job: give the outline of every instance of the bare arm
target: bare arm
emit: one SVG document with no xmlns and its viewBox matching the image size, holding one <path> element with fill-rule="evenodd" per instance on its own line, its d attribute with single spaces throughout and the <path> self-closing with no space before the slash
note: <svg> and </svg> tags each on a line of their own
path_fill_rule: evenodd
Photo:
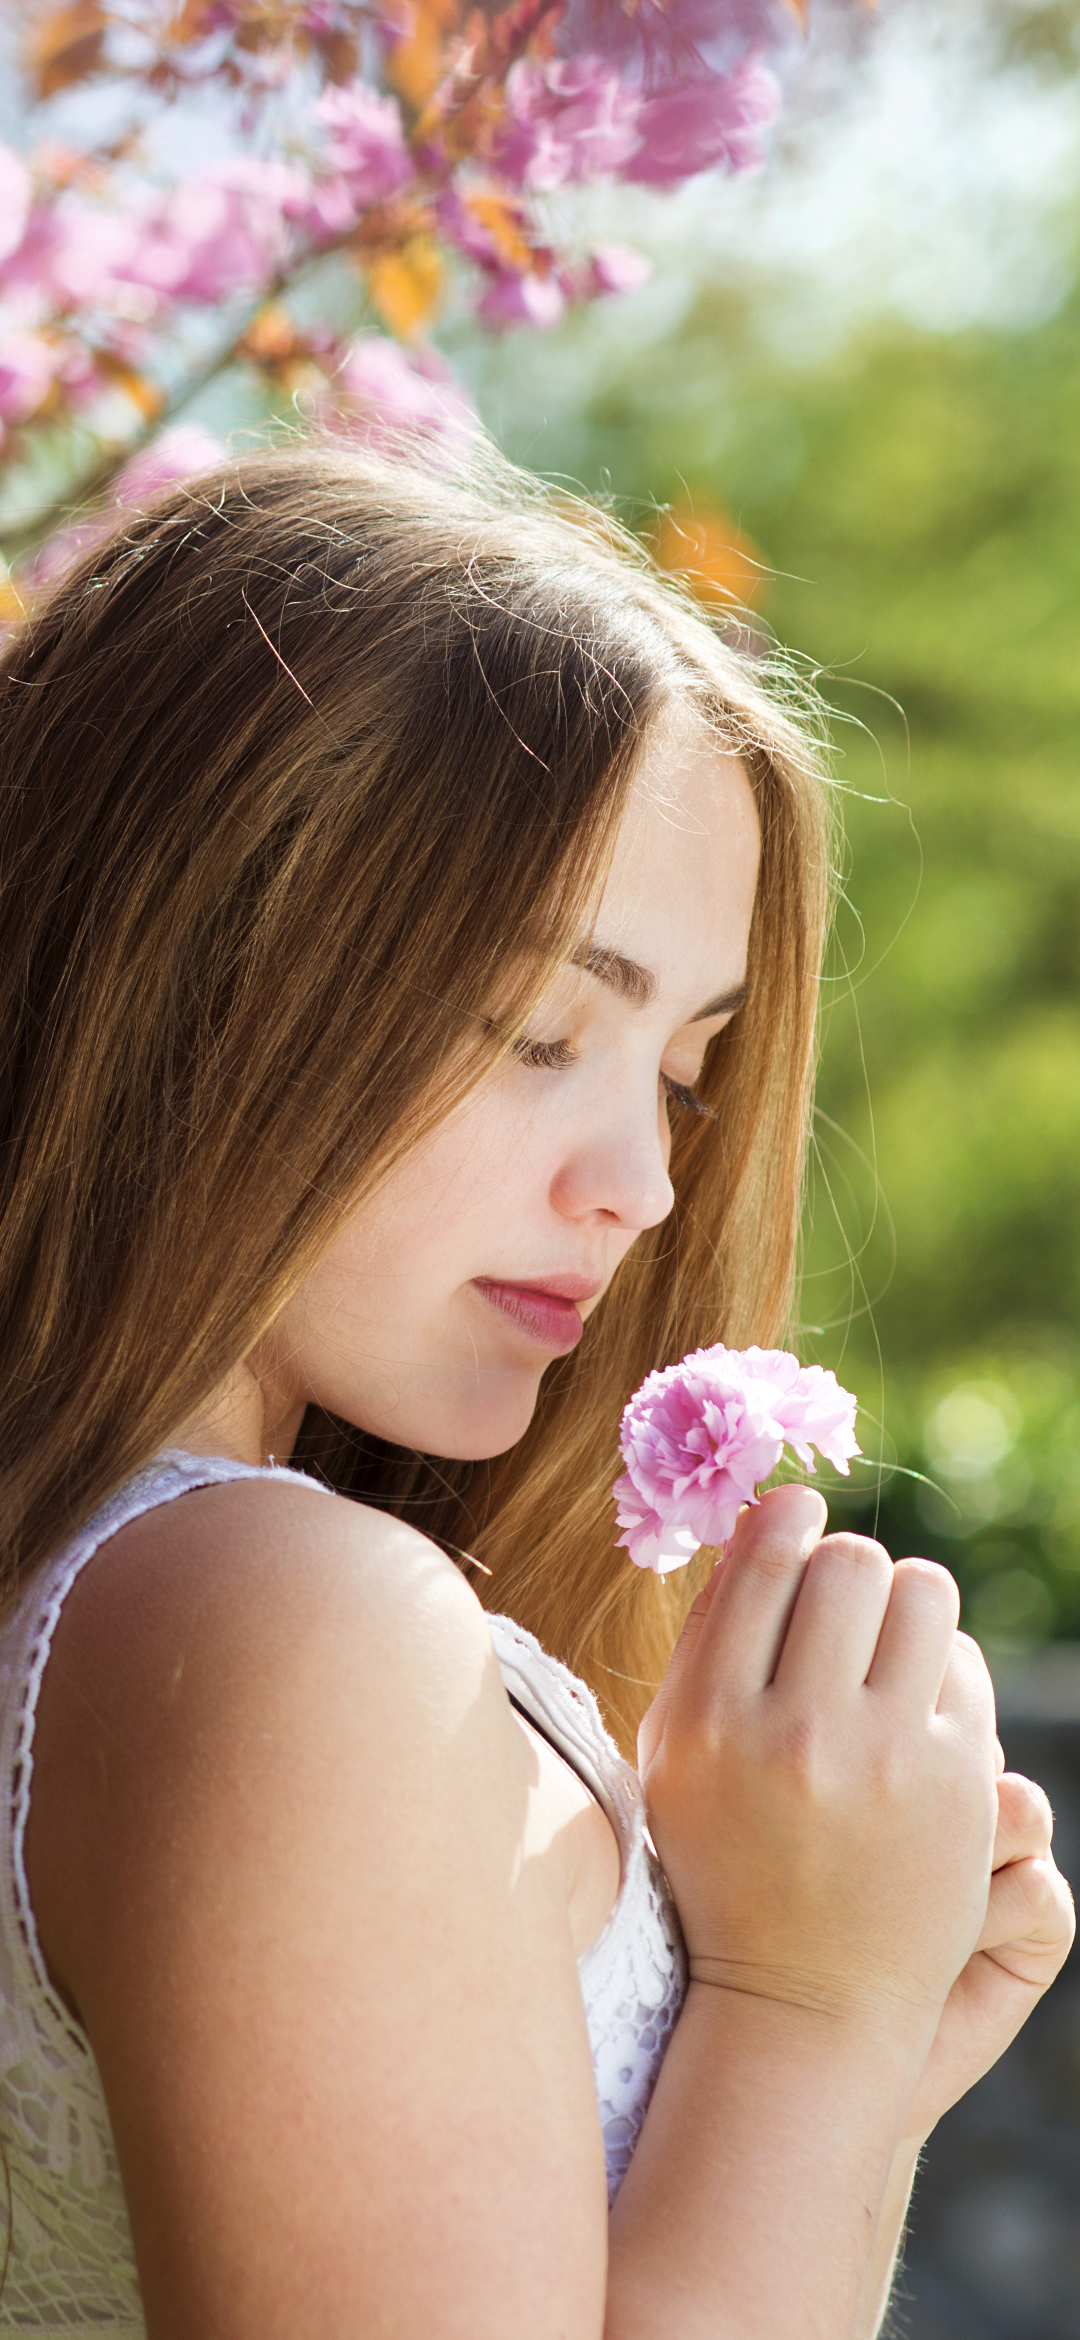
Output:
<svg viewBox="0 0 1080 2340">
<path fill-rule="evenodd" d="M 730 1556 L 697 1608 L 641 1739 L 651 1823 L 681 1911 L 694 1983 L 612 2222 L 608 2340 L 648 2340 L 674 2287 L 681 2340 L 860 2340 L 879 2317 L 911 2169 L 905 2126 L 953 1978 L 974 1950 L 986 1910 L 996 1807 L 992 1691 L 978 1652 L 956 1634 L 956 1590 L 945 1572 L 918 1561 L 893 1566 L 879 1546 L 843 1535 L 817 1543 L 824 1507 L 804 1490 L 780 1490 L 744 1521 Z"/>
<path fill-rule="evenodd" d="M 409 2340 L 598 2340 L 603 2318 L 607 2204 L 594 2083 L 558 1858 L 527 1850 L 528 1749 L 504 1696 L 483 1614 L 459 1574 L 418 1536 L 368 1512 L 285 1487 L 234 1485 L 196 1493 L 119 1535 L 69 1597 L 44 1685 L 32 1825 L 31 1884 L 48 1959 L 88 2027 L 103 2077 L 128 2199 L 150 2340 Z"/>
<path fill-rule="evenodd" d="M 880 1828 L 882 1810 L 848 1774 L 816 1823 L 815 1852 L 800 1874 L 796 1931 L 817 1927 L 816 1977 L 829 2002 L 732 1987 L 702 1963 L 612 2222 L 610 2272 L 601 2138 L 558 1848 L 531 1844 L 524 1746 L 493 1663 L 485 1620 L 458 1575 L 421 1539 L 374 1514 L 284 1487 L 207 1489 L 123 1532 L 70 1596 L 44 1683 L 30 1839 L 31 1886 L 47 1958 L 96 2046 L 120 2153 L 152 2340 L 355 2340 L 359 2331 L 411 2340 L 653 2340 L 661 2328 L 685 2340 L 863 2340 L 862 2312 L 898 2142 L 938 2011 L 933 1990 L 879 1989 L 894 1881 L 879 1867 L 838 1931 L 805 1901 L 831 1858 L 851 1865 L 850 1815 Z M 683 1703 L 682 1777 L 669 1777 L 694 1860 L 751 1928 L 743 1948 L 776 1964 L 785 1925 L 760 1849 L 783 1844 L 777 1768 L 763 1739 L 737 1779 L 703 1706 Z M 765 1566 L 781 1642 L 807 1558 L 803 1548 Z M 718 1611 L 704 1674 L 724 1657 L 746 1687 L 747 1651 Z M 927 1834 L 926 1796 L 913 1812 L 888 1810 L 893 1861 Z M 955 1906 L 922 1886 L 921 1933 L 957 1924 Z M 749 1619 L 760 1619 L 762 1586 L 747 1582 Z M 652 1765 L 658 1810 L 664 1807 L 663 1766 Z"/>
<path fill-rule="evenodd" d="M 608 2329 L 613 2340 L 646 2340 L 673 2285 L 681 2340 L 766 2340 L 778 2330 L 816 2340 L 871 2340 L 881 2330 L 919 2152 L 938 2118 L 1002 2052 L 1066 1958 L 1074 1930 L 1071 1896 L 1050 1858 L 1051 1811 L 1040 1789 L 1000 1770 L 989 1681 L 977 1650 L 955 1631 L 956 1591 L 946 1574 L 919 1561 L 898 1564 L 863 1539 L 831 1537 L 813 1551 L 814 1497 L 768 1497 L 699 1603 L 641 1740 L 654 1831 L 674 1882 L 697 1975 L 613 2220 Z"/>
</svg>

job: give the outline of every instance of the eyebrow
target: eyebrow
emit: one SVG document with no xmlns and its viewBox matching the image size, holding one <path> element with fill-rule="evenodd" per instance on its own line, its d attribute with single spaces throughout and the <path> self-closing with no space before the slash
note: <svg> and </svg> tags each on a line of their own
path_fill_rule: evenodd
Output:
<svg viewBox="0 0 1080 2340">
<path fill-rule="evenodd" d="M 581 945 L 573 955 L 573 963 L 594 976 L 631 1005 L 640 1007 L 652 1003 L 659 989 L 658 979 L 652 971 L 610 947 L 595 943 Z M 693 1022 L 708 1020 L 722 1014 L 733 1014 L 746 1003 L 749 987 L 744 981 L 710 1001 L 686 1021 Z"/>
</svg>

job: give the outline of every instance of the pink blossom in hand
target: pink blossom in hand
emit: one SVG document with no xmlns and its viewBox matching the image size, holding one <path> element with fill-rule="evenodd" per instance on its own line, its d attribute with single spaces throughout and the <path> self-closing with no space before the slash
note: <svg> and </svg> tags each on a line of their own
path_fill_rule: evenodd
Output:
<svg viewBox="0 0 1080 2340">
<path fill-rule="evenodd" d="M 679 1364 L 650 1374 L 624 1410 L 619 1438 L 626 1470 L 614 1486 L 622 1544 L 638 1566 L 662 1573 L 685 1564 L 701 1545 L 722 1546 L 732 1536 L 740 1507 L 757 1501 L 757 1486 L 777 1465 L 787 1442 L 807 1469 L 814 1470 L 812 1448 L 844 1475 L 860 1450 L 854 1436 L 856 1400 L 821 1366 L 801 1367 L 793 1354 L 751 1347 L 741 1352 L 718 1344 L 690 1354 Z"/>
<path fill-rule="evenodd" d="M 758 166 L 764 158 L 763 132 L 778 112 L 781 92 L 774 76 L 755 59 L 747 60 L 729 75 L 699 72 L 683 84 L 643 103 L 638 118 L 640 145 L 622 171 L 627 179 L 655 187 L 669 188 L 702 171 L 722 165 L 734 171 Z"/>
</svg>

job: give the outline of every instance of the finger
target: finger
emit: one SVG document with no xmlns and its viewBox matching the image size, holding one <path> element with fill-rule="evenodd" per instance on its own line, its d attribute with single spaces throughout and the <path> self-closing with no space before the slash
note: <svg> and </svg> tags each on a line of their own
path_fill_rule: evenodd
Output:
<svg viewBox="0 0 1080 2340">
<path fill-rule="evenodd" d="M 954 1645 L 959 1611 L 959 1592 L 947 1570 L 922 1558 L 903 1558 L 894 1564 L 888 1605 L 866 1678 L 869 1689 L 887 1695 L 901 1693 L 932 1712 L 936 1708 Z"/>
<path fill-rule="evenodd" d="M 997 1870 L 992 1878 L 986 1916 L 977 1947 L 981 1951 L 997 1951 L 1009 1945 L 1025 1945 L 1032 1950 L 1059 1954 L 1061 1964 L 1074 1937 L 1075 1921 L 1071 1891 L 1050 1855 L 1017 1861 Z"/>
<path fill-rule="evenodd" d="M 869 1538 L 841 1532 L 821 1540 L 810 1558 L 774 1674 L 778 1688 L 840 1693 L 862 1687 L 871 1664 L 890 1597 L 894 1566 L 885 1548 Z"/>
<path fill-rule="evenodd" d="M 957 1631 L 954 1635 L 944 1676 L 937 1700 L 937 1713 L 983 1732 L 988 1729 L 992 1745 L 996 1746 L 994 1693 L 992 1681 L 982 1652 L 977 1643 L 965 1633 Z"/>
<path fill-rule="evenodd" d="M 1003 1748 L 999 1737 L 995 1737 L 995 1767 L 999 1776 L 1005 1772 L 1005 1757 Z"/>
<path fill-rule="evenodd" d="M 708 1579 L 696 1596 L 688 1612 L 660 1686 L 641 1723 L 638 1735 L 639 1762 L 642 1768 L 646 1766 L 662 1734 L 665 1718 L 673 1699 L 678 1695 L 690 1665 L 724 1565 L 722 1558 L 712 1570 Z"/>
<path fill-rule="evenodd" d="M 818 1543 L 828 1514 L 822 1497 L 808 1487 L 789 1485 L 770 1490 L 758 1504 L 741 1513 L 687 1673 L 707 1677 L 710 1693 L 727 1688 L 743 1695 L 771 1681 L 793 1608 L 812 1552 Z"/>
<path fill-rule="evenodd" d="M 1017 1773 L 1005 1773 L 997 1780 L 998 1818 L 992 1865 L 996 1869 L 1025 1857 L 1041 1857 L 1049 1851 L 1053 1833 L 1053 1814 L 1048 1798 L 1038 1784 Z"/>
</svg>

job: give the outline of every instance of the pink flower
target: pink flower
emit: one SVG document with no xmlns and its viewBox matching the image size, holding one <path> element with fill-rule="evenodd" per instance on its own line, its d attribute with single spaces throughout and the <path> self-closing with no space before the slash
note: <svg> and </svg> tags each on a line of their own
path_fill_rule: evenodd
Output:
<svg viewBox="0 0 1080 2340">
<path fill-rule="evenodd" d="M 478 306 L 478 314 L 488 323 L 501 328 L 523 324 L 547 328 L 558 323 L 566 311 L 566 293 L 555 274 L 522 273 L 506 270 L 495 273 Z"/>
<path fill-rule="evenodd" d="M 522 57 L 514 63 L 506 77 L 507 120 L 493 145 L 492 159 L 505 181 L 537 192 L 588 181 L 621 171 L 638 144 L 637 121 L 640 98 L 621 83 L 617 69 L 596 54 L 584 54 L 564 62 L 542 63 Z"/>
<path fill-rule="evenodd" d="M 166 300 L 214 303 L 241 287 L 259 283 L 286 259 L 289 243 L 288 220 L 309 201 L 310 189 L 306 175 L 287 165 L 240 156 L 180 184 L 137 223 L 131 250 L 114 266 L 117 279 L 145 286 Z"/>
<path fill-rule="evenodd" d="M 409 354 L 389 338 L 376 333 L 362 333 L 352 341 L 325 394 L 307 401 L 310 420 L 331 436 L 357 439 L 371 446 L 394 448 L 409 436 L 431 443 L 455 443 L 478 429 L 477 417 L 463 389 L 444 362 L 431 350 Z"/>
<path fill-rule="evenodd" d="M 0 278 L 6 298 L 18 305 L 29 322 L 53 311 L 102 300 L 111 301 L 117 267 L 130 257 L 137 240 L 132 220 L 102 207 L 64 201 L 59 204 L 36 203 L 30 211 L 20 243 L 0 266 Z"/>
<path fill-rule="evenodd" d="M 565 54 L 587 45 L 642 70 L 652 87 L 686 77 L 687 61 L 703 55 L 728 68 L 740 52 L 777 44 L 782 37 L 774 0 L 639 0 L 631 7 L 622 0 L 570 0 L 559 28 L 559 43 Z M 797 31 L 793 10 L 787 38 Z"/>
<path fill-rule="evenodd" d="M 35 414 L 47 396 L 60 368 L 62 353 L 56 344 L 32 332 L 16 328 L 5 333 L 0 340 L 0 419 L 6 422 L 20 422 Z"/>
<path fill-rule="evenodd" d="M 0 143 L 0 259 L 4 259 L 18 247 L 24 233 L 30 198 L 30 181 L 26 168 L 17 154 L 7 145 Z"/>
<path fill-rule="evenodd" d="M 178 481 L 218 469 L 228 462 L 228 449 L 196 422 L 175 425 L 163 431 L 124 465 L 114 481 L 112 491 L 114 502 L 125 510 L 136 511 L 151 502 Z"/>
<path fill-rule="evenodd" d="M 382 96 L 360 80 L 347 86 L 326 88 L 313 110 L 327 134 L 324 150 L 326 162 L 346 187 L 355 209 L 385 200 L 400 190 L 412 175 L 412 162 L 406 142 L 399 104 L 393 96 Z"/>
<path fill-rule="evenodd" d="M 82 514 L 53 532 L 19 579 L 32 590 L 59 579 L 118 526 L 118 513 L 140 510 L 178 480 L 217 469 L 228 460 L 227 449 L 199 425 L 191 423 L 168 428 L 126 463 L 112 482 L 111 503 L 103 509 Z"/>
<path fill-rule="evenodd" d="M 735 171 L 756 166 L 764 160 L 763 130 L 774 119 L 780 104 L 780 89 L 773 75 L 755 59 L 749 59 L 728 75 L 700 71 L 681 85 L 643 103 L 638 118 L 640 145 L 622 172 L 627 179 L 656 187 L 670 187 L 702 171 L 722 164 Z"/>
<path fill-rule="evenodd" d="M 731 1537 L 741 1505 L 757 1502 L 757 1485 L 774 1470 L 788 1442 L 806 1469 L 814 1470 L 812 1448 L 846 1476 L 851 1457 L 860 1453 L 854 1434 L 856 1400 L 821 1366 L 801 1367 L 795 1355 L 752 1347 L 740 1352 L 717 1344 L 688 1355 L 680 1364 L 650 1374 L 624 1411 L 619 1439 L 627 1472 L 614 1484 L 621 1538 L 636 1565 L 662 1573 L 685 1564 L 702 1544 L 720 1547 Z"/>
<path fill-rule="evenodd" d="M 652 263 L 646 256 L 629 247 L 604 242 L 592 248 L 585 298 L 640 289 L 653 276 Z"/>
</svg>

